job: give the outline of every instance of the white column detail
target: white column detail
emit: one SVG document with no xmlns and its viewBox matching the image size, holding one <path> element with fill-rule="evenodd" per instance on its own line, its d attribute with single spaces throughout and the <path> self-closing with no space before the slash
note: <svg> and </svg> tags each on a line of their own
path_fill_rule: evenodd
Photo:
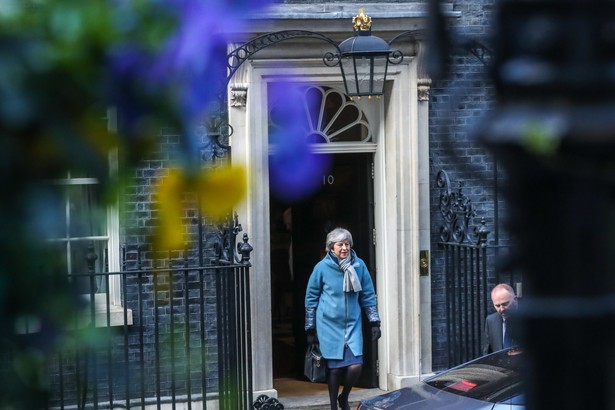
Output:
<svg viewBox="0 0 615 410">
<path fill-rule="evenodd" d="M 421 372 L 421 291 L 419 277 L 420 210 L 419 167 L 419 123 L 418 110 L 417 67 L 416 58 L 408 58 L 409 64 L 394 66 L 389 74 L 393 84 L 388 90 L 390 97 L 386 104 L 384 135 L 378 141 L 377 188 L 376 197 L 379 239 L 377 250 L 378 270 L 379 306 L 383 314 L 383 337 L 379 344 L 380 372 L 380 387 L 389 391 L 412 384 L 419 379 Z"/>
</svg>

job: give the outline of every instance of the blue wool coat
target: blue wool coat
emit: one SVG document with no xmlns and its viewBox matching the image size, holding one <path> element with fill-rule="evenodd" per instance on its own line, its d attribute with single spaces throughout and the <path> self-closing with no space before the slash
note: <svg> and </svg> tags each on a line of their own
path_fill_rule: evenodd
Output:
<svg viewBox="0 0 615 410">
<path fill-rule="evenodd" d="M 368 270 L 364 262 L 352 251 L 354 258 L 353 266 L 361 283 L 362 291 L 358 292 L 343 292 L 343 272 L 335 259 L 331 257 L 329 253 L 319 262 L 315 266 L 308 282 L 306 291 L 305 304 L 306 309 L 316 308 L 316 329 L 323 358 L 343 360 L 344 345 L 347 344 L 355 356 L 362 356 L 363 348 L 361 309 L 376 307 L 376 301 L 374 287 Z"/>
</svg>

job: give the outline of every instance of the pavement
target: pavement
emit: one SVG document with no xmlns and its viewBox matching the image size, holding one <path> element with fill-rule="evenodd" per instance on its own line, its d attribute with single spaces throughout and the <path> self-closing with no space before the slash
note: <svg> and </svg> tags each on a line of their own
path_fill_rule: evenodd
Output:
<svg viewBox="0 0 615 410">
<path fill-rule="evenodd" d="M 278 401 L 283 405 L 285 410 L 289 409 L 298 410 L 330 410 L 329 396 L 323 383 L 320 387 L 317 383 L 313 388 L 306 386 L 305 390 L 301 391 L 285 393 L 288 394 L 278 398 Z M 386 393 L 385 391 L 377 388 L 369 389 L 356 388 L 351 391 L 349 398 L 350 408 L 354 410 L 363 399 Z"/>
</svg>

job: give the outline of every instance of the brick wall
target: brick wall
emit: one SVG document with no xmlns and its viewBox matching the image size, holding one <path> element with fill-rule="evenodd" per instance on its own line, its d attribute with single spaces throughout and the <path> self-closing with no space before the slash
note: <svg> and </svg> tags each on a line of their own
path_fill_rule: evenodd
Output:
<svg viewBox="0 0 615 410">
<path fill-rule="evenodd" d="M 446 367 L 447 361 L 446 308 L 442 251 L 437 244 L 443 220 L 438 206 L 440 191 L 436 185 L 436 176 L 439 170 L 444 170 L 448 173 L 452 187 L 457 188 L 460 181 L 464 195 L 470 198 L 476 211 L 476 217 L 471 220 L 471 229 L 484 217 L 490 232 L 489 243 L 493 244 L 496 239 L 494 233 L 495 204 L 501 208 L 498 190 L 501 173 L 495 171 L 497 166 L 494 161 L 473 135 L 473 128 L 484 119 L 494 103 L 495 93 L 489 78 L 487 67 L 477 58 L 470 54 L 459 54 L 450 58 L 450 69 L 445 78 L 434 82 L 430 96 L 430 172 L 431 184 L 432 278 L 432 328 L 433 370 L 440 370 Z M 454 9 L 461 12 L 461 18 L 451 23 L 455 32 L 487 43 L 490 30 L 490 22 L 494 8 L 494 0 L 475 0 L 471 1 L 455 1 Z M 501 220 L 501 209 L 498 210 Z"/>
<path fill-rule="evenodd" d="M 153 269 L 161 267 L 180 267 L 186 264 L 192 266 L 199 265 L 198 243 L 199 235 L 199 216 L 195 193 L 186 193 L 182 200 L 185 204 L 183 221 L 188 248 L 162 253 L 154 253 L 152 241 L 154 231 L 159 223 L 154 204 L 160 199 L 155 197 L 154 188 L 162 178 L 169 174 L 170 169 L 178 158 L 180 146 L 180 137 L 171 129 L 160 129 L 160 134 L 156 145 L 140 163 L 126 178 L 126 184 L 121 199 L 120 241 L 125 251 L 126 263 L 121 269 Z M 216 325 L 215 274 L 207 270 L 204 281 L 206 301 L 204 307 L 206 341 L 207 371 L 207 392 L 215 391 L 218 385 L 217 376 L 217 354 L 216 350 L 217 336 Z M 156 354 L 154 343 L 154 329 L 151 324 L 156 320 L 167 325 L 171 315 L 158 312 L 158 318 L 154 319 L 154 312 L 150 305 L 147 309 L 141 309 L 136 304 L 139 299 L 137 283 L 133 278 L 127 285 L 127 306 L 133 310 L 134 322 L 145 326 L 144 336 L 143 355 L 147 358 Z M 203 263 L 208 264 L 214 256 L 214 252 L 211 239 L 218 233 L 215 227 L 204 219 L 202 233 L 205 246 Z M 163 276 L 157 284 L 159 303 L 164 303 L 164 293 L 169 285 Z M 140 354 L 141 342 L 132 335 L 128 342 L 131 354 Z M 171 385 L 165 381 L 159 386 L 163 394 L 169 396 L 173 393 Z M 202 135 L 197 135 L 206 151 L 209 143 L 204 130 L 195 130 Z M 211 165 L 211 159 L 206 152 L 202 152 L 203 156 L 201 164 L 206 167 Z M 155 373 L 152 368 L 145 373 L 149 378 L 145 384 L 151 384 Z M 183 308 L 183 299 L 176 295 L 176 309 Z M 149 306 L 153 297 L 150 293 L 140 298 L 146 297 Z M 200 393 L 198 383 L 192 389 L 192 393 Z M 151 278 L 144 286 L 154 289 Z M 201 346 L 196 342 L 192 344 L 199 351 Z M 139 391 L 138 382 L 131 391 Z M 181 386 L 175 385 L 175 392 L 182 390 Z M 137 264 L 137 250 L 138 248 L 140 265 Z M 152 392 L 148 390 L 146 397 Z M 200 154 L 195 153 L 195 158 Z"/>
</svg>

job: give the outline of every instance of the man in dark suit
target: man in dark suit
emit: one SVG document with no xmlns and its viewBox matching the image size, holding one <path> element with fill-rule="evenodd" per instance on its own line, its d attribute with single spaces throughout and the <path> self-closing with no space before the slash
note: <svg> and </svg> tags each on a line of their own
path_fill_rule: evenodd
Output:
<svg viewBox="0 0 615 410">
<path fill-rule="evenodd" d="M 510 285 L 502 283 L 495 286 L 491 293 L 492 304 L 497 311 L 487 316 L 484 327 L 483 350 L 483 354 L 491 353 L 508 347 L 512 347 L 515 343 L 511 336 L 510 321 L 511 316 L 516 312 L 518 306 L 517 297 L 513 289 Z"/>
</svg>

